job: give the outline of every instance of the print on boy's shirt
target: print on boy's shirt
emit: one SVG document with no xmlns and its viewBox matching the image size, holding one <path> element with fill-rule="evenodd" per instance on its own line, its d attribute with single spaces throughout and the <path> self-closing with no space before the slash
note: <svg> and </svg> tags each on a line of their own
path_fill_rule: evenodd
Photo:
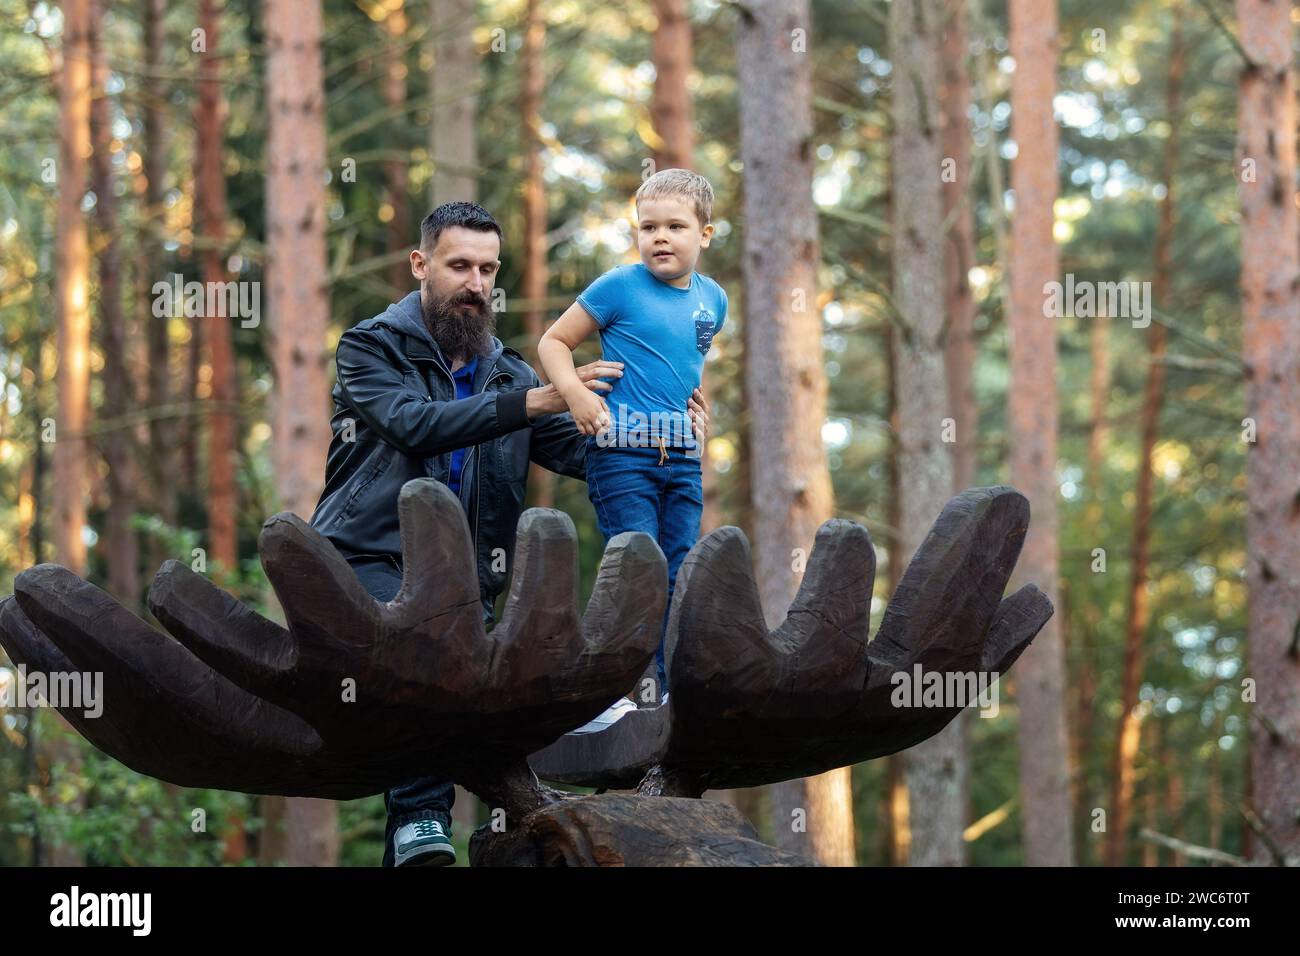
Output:
<svg viewBox="0 0 1300 956">
<path fill-rule="evenodd" d="M 699 307 L 693 314 L 696 331 L 696 346 L 701 355 L 706 355 L 710 348 L 717 326 L 716 315 L 701 301 Z"/>
</svg>

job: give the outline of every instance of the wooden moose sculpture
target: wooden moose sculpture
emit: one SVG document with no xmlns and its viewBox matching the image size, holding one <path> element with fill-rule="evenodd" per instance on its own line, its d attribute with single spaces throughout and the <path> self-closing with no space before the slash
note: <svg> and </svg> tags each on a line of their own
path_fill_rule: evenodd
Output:
<svg viewBox="0 0 1300 956">
<path fill-rule="evenodd" d="M 178 561 L 164 563 L 150 588 L 149 607 L 171 634 L 158 630 L 67 569 L 44 563 L 18 575 L 14 596 L 0 601 L 0 642 L 15 662 L 43 672 L 102 672 L 104 713 L 95 719 L 69 707 L 62 714 L 85 738 L 132 769 L 182 786 L 341 799 L 374 794 L 423 773 L 445 774 L 504 812 L 504 829 L 485 824 L 470 842 L 474 865 L 786 864 L 807 862 L 759 842 L 753 828 L 731 807 L 698 799 L 705 789 L 760 785 L 812 774 L 902 750 L 940 731 L 961 708 L 901 708 L 891 705 L 892 675 L 901 671 L 1005 673 L 1053 612 L 1049 601 L 1031 584 L 1002 599 L 1028 525 L 1027 500 L 1009 487 L 971 489 L 950 500 L 904 574 L 874 640 L 868 640 L 875 556 L 867 530 L 849 521 L 829 520 L 817 535 L 798 596 L 775 631 L 766 627 L 744 534 L 727 526 L 702 537 L 680 568 L 668 630 L 668 704 L 628 714 L 605 732 L 565 736 L 637 684 L 658 644 L 667 588 L 664 558 L 652 538 L 636 532 L 609 541 L 585 615 L 578 612 L 577 539 L 572 521 L 560 511 L 533 508 L 520 519 L 511 587 L 500 623 L 485 633 L 467 520 L 455 495 L 430 478 L 406 484 L 399 500 L 404 574 L 402 589 L 389 604 L 373 600 L 331 543 L 292 513 L 269 518 L 259 541 L 263 564 L 285 614 L 286 628 L 260 615 Z M 538 777 L 564 784 L 635 791 L 582 796 L 548 787 Z"/>
</svg>

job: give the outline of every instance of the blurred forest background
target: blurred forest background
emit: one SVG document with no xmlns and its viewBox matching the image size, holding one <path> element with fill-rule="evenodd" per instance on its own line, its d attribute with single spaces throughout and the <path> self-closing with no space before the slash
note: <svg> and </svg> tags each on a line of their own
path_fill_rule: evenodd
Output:
<svg viewBox="0 0 1300 956">
<path fill-rule="evenodd" d="M 1300 616 L 1300 522 L 1292 502 L 1300 470 L 1300 331 L 1291 42 L 1297 17 L 1288 4 L 1221 0 L 631 0 L 616 5 L 559 0 L 0 0 L 0 596 L 28 565 L 52 560 L 77 570 L 141 614 L 151 574 L 168 557 L 195 563 L 250 605 L 274 614 L 255 545 L 262 520 L 284 508 L 309 517 L 323 480 L 332 353 L 341 333 L 416 287 L 406 263 L 421 217 L 444 200 L 477 198 L 505 228 L 498 335 L 530 358 L 539 333 L 604 269 L 635 258 L 630 196 L 653 168 L 691 166 L 714 183 L 716 237 L 699 266 L 729 291 L 732 318 L 706 363 L 714 429 L 706 452 L 706 528 L 739 524 L 755 543 L 768 608 L 794 594 L 789 555 L 832 515 L 865 523 L 878 549 L 877 619 L 909 555 L 955 489 L 1010 482 L 1031 497 L 1034 521 L 1015 582 L 1034 581 L 1054 599 L 1056 616 L 1003 684 L 998 717 L 967 715 L 913 751 L 787 785 L 711 796 L 736 802 L 769 840 L 845 864 L 1219 864 L 1300 854 L 1296 629 Z M 69 731 L 51 709 L 0 709 L 0 864 L 377 864 L 382 851 L 382 797 L 335 804 L 183 789 L 131 772 Z M 1150 324 L 1130 315 L 1044 317 L 1045 282 L 1150 282 Z M 156 311 L 155 282 L 260 282 L 261 321 Z M 602 545 L 582 483 L 535 475 L 529 494 L 574 516 L 588 588 Z M 461 847 L 486 809 L 461 790 L 454 838 Z M 788 806 L 815 806 L 809 834 L 790 834 Z M 766 400 L 792 409 L 777 422 L 748 411 Z M 320 422 L 299 435 L 293 414 Z M 795 366 L 802 347 L 822 360 Z"/>
</svg>

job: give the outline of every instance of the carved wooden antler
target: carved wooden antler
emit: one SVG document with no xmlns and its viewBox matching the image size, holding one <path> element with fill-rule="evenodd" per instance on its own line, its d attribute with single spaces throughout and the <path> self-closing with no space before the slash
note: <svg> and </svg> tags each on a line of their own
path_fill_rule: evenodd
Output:
<svg viewBox="0 0 1300 956">
<path fill-rule="evenodd" d="M 875 556 L 866 529 L 842 520 L 822 526 L 798 596 L 776 631 L 766 628 L 744 536 L 735 528 L 718 529 L 697 544 L 680 570 L 669 627 L 670 706 L 631 713 L 605 732 L 564 736 L 632 687 L 653 656 L 667 593 L 663 555 L 645 534 L 621 535 L 610 542 L 585 616 L 576 611 L 576 534 L 567 516 L 547 509 L 528 511 L 521 520 L 514 577 L 503 620 L 489 635 L 483 632 L 472 548 L 461 505 L 445 487 L 424 478 L 404 487 L 399 504 L 405 577 L 393 602 L 376 603 L 330 543 L 292 514 L 269 519 L 260 542 L 263 562 L 289 624 L 281 628 L 175 561 L 159 570 L 149 604 L 176 639 L 145 624 L 104 593 L 63 568 L 43 564 L 18 576 L 15 597 L 0 602 L 0 640 L 14 660 L 43 671 L 101 671 L 106 701 L 99 719 L 65 708 L 64 715 L 86 738 L 132 768 L 185 786 L 341 798 L 370 794 L 421 774 L 445 773 L 517 819 L 562 797 L 535 781 L 524 758 L 548 779 L 597 786 L 638 786 L 640 793 L 697 795 L 706 788 L 755 785 L 814 773 L 903 749 L 941 730 L 958 709 L 895 708 L 891 678 L 899 672 L 1006 671 L 1053 611 L 1033 585 L 1001 599 L 1028 525 L 1028 503 L 1010 488 L 972 489 L 950 501 L 906 571 L 874 641 L 867 643 Z"/>
<path fill-rule="evenodd" d="M 737 528 L 720 528 L 698 542 L 680 568 L 670 617 L 667 653 L 669 705 L 630 713 L 602 733 L 564 737 L 531 758 L 532 767 L 545 779 L 599 787 L 637 787 L 641 792 L 697 796 L 706 789 L 751 786 L 809 775 L 902 750 L 940 731 L 961 708 L 893 707 L 894 674 L 966 672 L 1005 673 L 1052 614 L 1051 603 L 1031 584 L 1002 600 L 1028 525 L 1028 502 L 1010 487 L 970 489 L 950 501 L 911 561 L 886 611 L 875 640 L 867 643 L 876 557 L 866 528 L 837 519 L 821 527 L 801 587 L 783 623 L 771 632 L 765 624 L 746 539 Z"/>
<path fill-rule="evenodd" d="M 452 493 L 430 478 L 407 483 L 399 500 L 405 575 L 395 600 L 383 605 L 368 595 L 345 560 L 326 539 L 291 513 L 267 521 L 260 542 L 263 564 L 286 615 L 287 629 L 264 618 L 180 563 L 166 563 L 149 591 L 150 606 L 176 640 L 148 625 L 97 588 L 57 565 L 38 565 L 17 577 L 16 597 L 0 602 L 0 641 L 15 661 L 41 671 L 102 671 L 106 706 L 98 719 L 65 708 L 64 715 L 88 740 L 134 769 L 185 786 L 344 799 L 374 793 L 424 773 L 442 772 L 518 816 L 551 798 L 528 773 L 524 756 L 598 714 L 642 674 L 658 642 L 666 592 L 665 562 L 655 543 L 645 534 L 619 535 L 608 546 L 585 616 L 577 613 L 576 534 L 570 518 L 558 511 L 530 510 L 520 521 L 512 587 L 500 625 L 485 634 L 472 548 L 463 509 Z"/>
</svg>

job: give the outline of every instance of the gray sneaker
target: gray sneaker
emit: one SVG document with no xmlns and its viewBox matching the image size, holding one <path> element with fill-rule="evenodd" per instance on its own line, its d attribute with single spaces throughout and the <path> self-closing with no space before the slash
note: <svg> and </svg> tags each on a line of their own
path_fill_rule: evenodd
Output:
<svg viewBox="0 0 1300 956">
<path fill-rule="evenodd" d="M 419 819 L 398 828 L 394 835 L 394 867 L 407 865 L 418 866 L 445 866 L 455 862 L 456 852 L 440 821 L 433 819 Z"/>
</svg>

